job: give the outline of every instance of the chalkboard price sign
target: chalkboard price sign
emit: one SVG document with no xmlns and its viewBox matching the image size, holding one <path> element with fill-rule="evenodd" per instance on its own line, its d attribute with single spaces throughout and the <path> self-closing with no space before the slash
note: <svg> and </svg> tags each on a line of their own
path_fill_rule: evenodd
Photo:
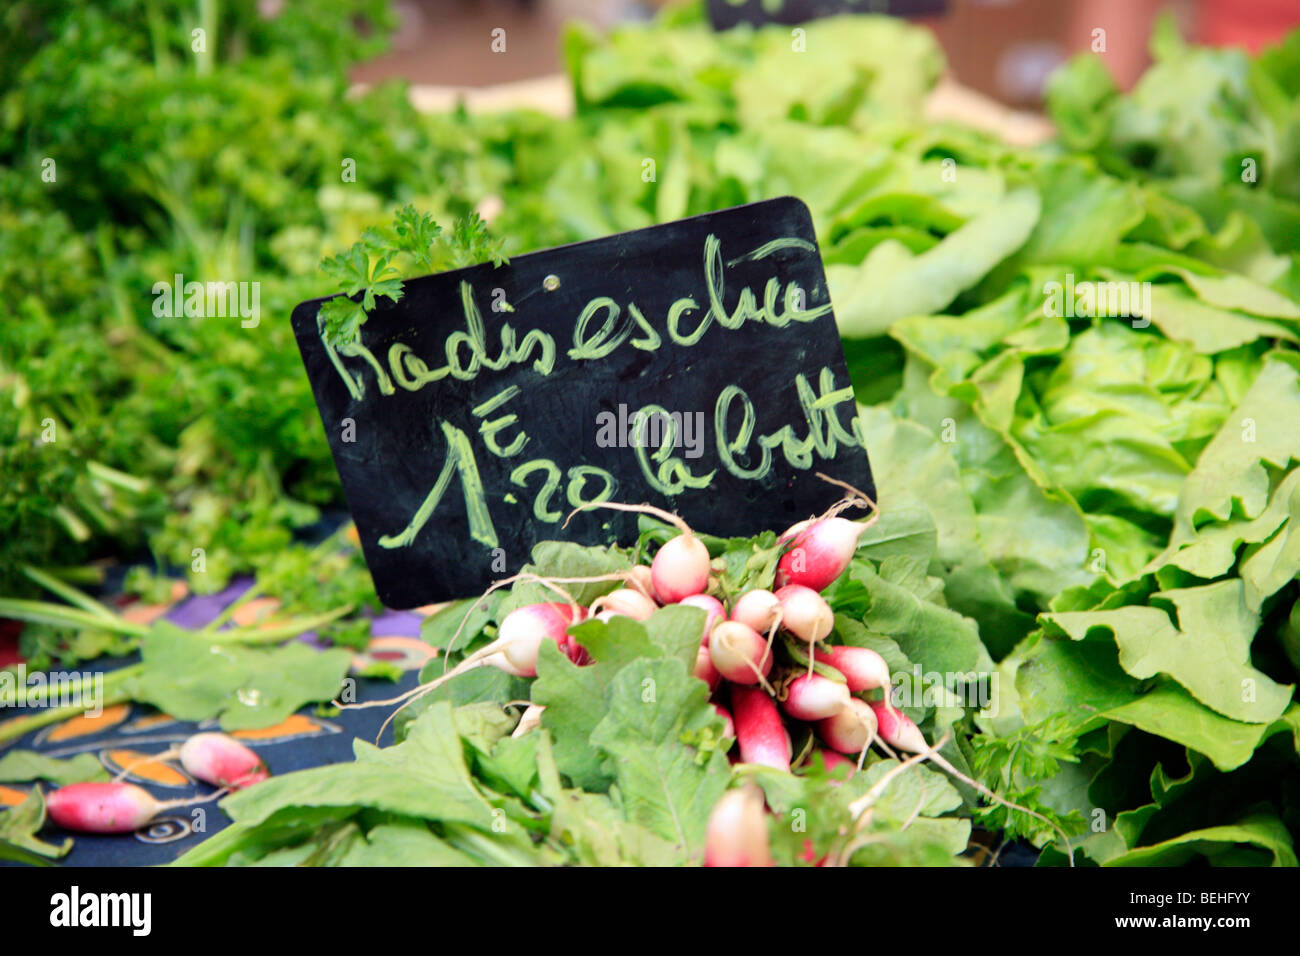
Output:
<svg viewBox="0 0 1300 956">
<path fill-rule="evenodd" d="M 757 26 L 769 23 L 793 25 L 821 18 L 846 14 L 886 14 L 896 16 L 924 16 L 944 13 L 947 7 L 947 0 L 708 0 L 709 17 L 715 30 L 726 30 L 745 22 Z"/>
<path fill-rule="evenodd" d="M 292 312 L 293 327 L 369 568 L 383 603 L 400 608 L 474 594 L 527 563 L 534 543 L 557 538 L 592 544 L 635 541 L 636 516 L 604 508 L 583 512 L 561 527 L 571 509 L 593 501 L 649 502 L 677 512 L 701 532 L 742 536 L 784 526 L 823 510 L 841 494 L 814 475 L 822 470 L 874 496 L 868 460 L 809 212 L 799 199 L 780 198 L 522 256 L 501 267 L 486 264 L 406 281 L 402 299 L 377 306 L 354 343 L 334 349 L 322 336 L 317 314 L 322 298 L 302 303 Z"/>
</svg>

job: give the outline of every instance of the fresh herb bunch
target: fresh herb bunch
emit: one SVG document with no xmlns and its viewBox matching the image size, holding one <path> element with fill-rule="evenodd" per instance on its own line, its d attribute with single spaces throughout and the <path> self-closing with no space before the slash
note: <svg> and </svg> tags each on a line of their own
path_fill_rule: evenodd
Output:
<svg viewBox="0 0 1300 956">
<path fill-rule="evenodd" d="M 438 272 L 490 261 L 498 267 L 509 261 L 502 251 L 502 240 L 492 238 L 478 212 L 457 219 L 451 233 L 446 235 L 430 214 L 419 212 L 410 204 L 399 210 L 391 226 L 367 228 L 347 252 L 325 258 L 320 268 L 338 287 L 343 294 L 326 301 L 319 309 L 326 337 L 336 346 L 356 340 L 360 328 L 381 297 L 396 303 L 403 295 L 402 278 L 414 269 L 422 273 Z M 410 260 L 406 269 L 400 267 L 403 259 Z"/>
<path fill-rule="evenodd" d="M 440 216 L 465 221 L 434 249 L 492 251 L 471 211 L 507 168 L 477 145 L 467 117 L 421 119 L 396 84 L 347 97 L 347 67 L 378 49 L 393 21 L 385 2 L 333 0 L 264 17 L 253 2 L 203 4 L 204 21 L 193 4 L 115 0 L 113 4 L 20 3 L 7 8 L 0 157 L 0 295 L 16 312 L 0 329 L 0 405 L 16 411 L 0 417 L 0 459 L 6 479 L 0 491 L 0 595 L 39 595 L 23 567 L 67 568 L 100 556 L 146 561 L 161 573 L 186 575 L 195 591 L 219 591 L 235 573 L 274 570 L 301 530 L 344 505 L 288 323 L 275 319 L 322 290 L 314 269 L 324 253 L 385 222 L 388 209 L 423 193 L 425 182 L 444 183 L 428 204 Z M 251 329 L 232 319 L 156 315 L 154 284 L 187 279 L 258 281 L 263 318 Z M 191 30 L 206 30 L 206 53 L 192 50 Z M 345 161 L 358 172 L 354 183 L 340 176 Z"/>
</svg>

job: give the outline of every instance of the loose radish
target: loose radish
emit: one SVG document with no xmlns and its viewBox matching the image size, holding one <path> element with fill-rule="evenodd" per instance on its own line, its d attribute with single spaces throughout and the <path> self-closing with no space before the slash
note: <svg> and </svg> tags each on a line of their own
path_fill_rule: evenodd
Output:
<svg viewBox="0 0 1300 956">
<path fill-rule="evenodd" d="M 132 832 L 146 825 L 167 810 L 206 801 L 213 797 L 160 802 L 140 786 L 122 782 L 84 782 L 63 786 L 53 791 L 46 799 L 47 812 L 51 821 L 60 828 L 79 832 L 112 834 Z"/>
<path fill-rule="evenodd" d="M 626 616 L 639 621 L 647 620 L 659 606 L 647 595 L 633 588 L 620 588 L 596 599 L 591 606 L 591 610 Z"/>
<path fill-rule="evenodd" d="M 869 525 L 837 517 L 830 517 L 810 523 L 796 534 L 790 548 L 779 560 L 776 579 L 778 585 L 799 584 L 820 592 L 840 576 L 849 564 L 857 548 L 859 539 Z"/>
<path fill-rule="evenodd" d="M 799 720 L 815 721 L 833 717 L 841 712 L 849 704 L 850 694 L 848 685 L 815 673 L 801 675 L 786 683 L 786 699 L 780 704 L 785 713 Z"/>
<path fill-rule="evenodd" d="M 741 788 L 726 791 L 711 812 L 706 831 L 705 865 L 711 867 L 763 867 L 774 866 L 770 851 L 763 794 L 755 784 L 750 783 Z"/>
<path fill-rule="evenodd" d="M 271 774 L 262 759 L 248 747 L 226 734 L 208 732 L 192 735 L 179 748 L 179 758 L 183 767 L 191 776 L 208 783 L 231 790 L 243 789 L 268 778 Z"/>
<path fill-rule="evenodd" d="M 782 626 L 801 639 L 811 644 L 824 639 L 834 627 L 834 615 L 829 605 L 821 595 L 808 587 L 796 584 L 788 584 L 774 593 L 781 603 Z"/>
<path fill-rule="evenodd" d="M 929 747 L 916 724 L 900 710 L 896 709 L 887 701 L 873 702 L 869 705 L 878 723 L 880 737 L 888 745 L 899 750 L 915 753 L 926 751 Z"/>
<path fill-rule="evenodd" d="M 781 615 L 781 601 L 774 593 L 765 589 L 755 589 L 746 592 L 737 599 L 732 608 L 731 619 L 745 624 L 761 633 L 766 633 Z"/>
<path fill-rule="evenodd" d="M 585 614 L 584 609 L 560 602 L 548 602 L 528 605 L 515 609 L 502 620 L 494 644 L 515 676 L 536 677 L 536 664 L 542 641 L 549 638 L 562 648 L 566 641 L 566 631 L 571 624 L 582 619 Z"/>
<path fill-rule="evenodd" d="M 676 603 L 690 596 L 703 593 L 708 586 L 710 566 L 710 560 L 706 546 L 688 530 L 665 543 L 656 554 L 651 566 L 653 588 L 656 596 L 662 603 Z"/>
<path fill-rule="evenodd" d="M 728 710 L 719 704 L 714 703 L 713 706 L 718 715 L 723 718 L 725 726 L 724 729 L 724 736 L 732 738 L 736 737 L 734 722 L 732 716 Z"/>
<path fill-rule="evenodd" d="M 722 621 L 715 627 L 709 638 L 709 653 L 714 667 L 724 678 L 735 683 L 748 685 L 760 683 L 770 671 L 773 663 L 773 656 L 763 636 L 745 624 L 733 621 Z"/>
<path fill-rule="evenodd" d="M 710 692 L 716 690 L 722 680 L 722 676 L 713 664 L 709 647 L 702 643 L 697 652 L 697 656 L 693 671 L 693 676 L 704 681 L 709 686 Z"/>
<path fill-rule="evenodd" d="M 857 698 L 850 698 L 848 705 L 837 715 L 818 721 L 816 725 L 817 733 L 828 746 L 842 754 L 858 754 L 866 749 L 877 733 L 877 719 L 872 707 Z"/>
<path fill-rule="evenodd" d="M 850 692 L 856 693 L 890 686 L 890 674 L 888 665 L 880 654 L 868 648 L 840 646 L 823 649 L 819 648 L 815 649 L 815 660 L 830 665 L 845 676 Z"/>
<path fill-rule="evenodd" d="M 741 761 L 767 766 L 789 772 L 792 754 L 792 746 L 776 704 L 762 689 L 737 685 L 732 688 L 731 699 L 732 711 Z"/>
<path fill-rule="evenodd" d="M 695 594 L 682 599 L 678 604 L 700 608 L 706 612 L 706 620 L 703 633 L 702 643 L 708 644 L 708 636 L 716 622 L 726 619 L 726 613 L 721 601 L 711 596 L 703 594 Z"/>
</svg>

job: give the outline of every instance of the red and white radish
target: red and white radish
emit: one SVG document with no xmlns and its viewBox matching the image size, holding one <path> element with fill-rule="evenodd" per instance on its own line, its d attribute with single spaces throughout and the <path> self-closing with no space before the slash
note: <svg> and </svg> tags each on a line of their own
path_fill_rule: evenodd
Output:
<svg viewBox="0 0 1300 956">
<path fill-rule="evenodd" d="M 734 621 L 723 621 L 716 625 L 709 638 L 709 652 L 714 667 L 724 678 L 735 683 L 748 685 L 761 683 L 770 671 L 773 663 L 773 656 L 766 640 L 758 632 L 744 624 Z"/>
<path fill-rule="evenodd" d="M 531 580 L 569 598 L 568 602 L 542 602 L 515 608 L 500 622 L 495 639 L 467 656 L 453 668 L 440 676 L 393 698 L 353 703 L 332 702 L 341 709 L 359 709 L 407 703 L 427 694 L 460 675 L 476 667 L 491 666 L 517 677 L 535 677 L 539 653 L 543 641 L 551 639 L 569 659 L 580 666 L 590 661 L 590 654 L 566 632 L 569 626 L 584 619 L 588 610 L 579 605 L 557 585 L 556 580 L 603 580 L 609 577 L 570 579 L 547 579 L 525 571 L 516 576 L 496 582 L 488 592 L 513 580 Z M 380 735 L 395 716 L 395 711 L 380 725 Z M 461 626 L 470 619 L 468 612 Z M 622 578 L 625 572 L 620 572 L 616 577 Z"/>
<path fill-rule="evenodd" d="M 742 594 L 732 606 L 731 619 L 745 624 L 761 633 L 766 633 L 781 616 L 781 601 L 772 591 L 764 589 L 753 589 Z"/>
<path fill-rule="evenodd" d="M 891 747 L 903 751 L 915 753 L 926 751 L 929 747 L 917 725 L 903 712 L 895 708 L 887 701 L 871 702 L 870 707 L 878 723 L 880 738 Z"/>
<path fill-rule="evenodd" d="M 779 559 L 776 577 L 777 585 L 799 584 L 820 592 L 834 581 L 848 566 L 857 548 L 859 539 L 869 525 L 838 517 L 830 517 L 812 522 L 796 534 L 789 550 Z"/>
<path fill-rule="evenodd" d="M 775 595 L 781 603 L 781 626 L 809 644 L 819 641 L 829 635 L 834 625 L 834 614 L 826 600 L 816 591 L 802 585 L 789 584 L 776 591 Z"/>
<path fill-rule="evenodd" d="M 713 705 L 715 710 L 724 721 L 724 736 L 732 738 L 736 737 L 734 722 L 731 713 L 720 704 L 714 703 Z"/>
<path fill-rule="evenodd" d="M 794 538 L 804 530 L 819 520 L 815 518 L 809 518 L 795 524 L 786 529 L 778 538 L 778 544 L 784 544 Z"/>
<path fill-rule="evenodd" d="M 495 647 L 495 652 L 499 653 L 514 676 L 536 677 L 536 664 L 542 641 L 549 639 L 564 649 L 567 627 L 585 617 L 585 609 L 560 602 L 545 602 L 520 607 L 509 613 L 501 622 L 496 639 L 490 647 Z M 575 652 L 565 649 L 572 657 Z"/>
<path fill-rule="evenodd" d="M 820 747 L 817 752 L 821 755 L 827 772 L 833 774 L 841 767 L 849 767 L 848 777 L 852 776 L 858 770 L 855 762 L 833 750 Z"/>
<path fill-rule="evenodd" d="M 536 677 L 537 660 L 542 642 L 551 639 L 570 660 L 579 666 L 591 660 L 586 650 L 566 633 L 569 626 L 585 618 L 586 609 L 578 605 L 560 602 L 542 602 L 517 608 L 506 615 L 499 626 L 496 639 L 468 656 L 448 672 L 394 698 L 356 703 L 333 702 L 341 708 L 359 709 L 403 703 L 428 693 L 466 671 L 480 666 L 491 666 L 516 677 Z"/>
<path fill-rule="evenodd" d="M 828 746 L 842 754 L 859 754 L 869 746 L 877 731 L 877 718 L 871 706 L 856 698 L 850 698 L 848 704 L 840 713 L 817 722 L 816 727 L 817 733 Z"/>
<path fill-rule="evenodd" d="M 890 674 L 888 665 L 880 654 L 868 648 L 842 646 L 815 649 L 815 659 L 819 662 L 830 665 L 845 676 L 850 692 L 857 693 L 890 686 Z"/>
<path fill-rule="evenodd" d="M 741 761 L 767 766 L 789 772 L 792 754 L 792 745 L 776 704 L 766 692 L 757 687 L 732 686 L 731 697 L 732 712 Z"/>
<path fill-rule="evenodd" d="M 698 649 L 696 661 L 693 670 L 693 676 L 704 681 L 709 686 L 710 692 L 715 691 L 722 681 L 722 676 L 714 665 L 711 656 L 710 648 L 702 643 Z"/>
<path fill-rule="evenodd" d="M 681 534 L 665 543 L 656 554 L 651 565 L 653 589 L 658 600 L 664 603 L 676 603 L 692 595 L 703 593 L 709 585 L 710 557 L 704 544 L 687 529 Z"/>
<path fill-rule="evenodd" d="M 569 659 L 573 663 L 578 666 L 585 666 L 590 663 L 592 659 L 588 651 L 572 636 L 566 636 L 560 643 L 561 650 Z"/>
<path fill-rule="evenodd" d="M 613 502 L 593 502 L 576 509 L 570 516 L 588 508 L 601 508 L 652 515 L 676 527 L 681 533 L 661 546 L 651 563 L 651 589 L 656 600 L 662 604 L 677 603 L 690 595 L 704 593 L 709 585 L 710 558 L 706 547 L 683 520 L 677 515 L 647 504 L 628 504 Z"/>
<path fill-rule="evenodd" d="M 796 719 L 807 721 L 816 721 L 832 717 L 840 713 L 849 703 L 851 696 L 847 685 L 817 673 L 800 675 L 786 683 L 786 699 L 780 704 L 783 711 Z"/>
<path fill-rule="evenodd" d="M 271 774 L 260 756 L 242 743 L 223 733 L 207 732 L 190 736 L 179 748 L 179 762 L 189 774 L 199 780 L 230 790 L 243 789 L 268 778 Z"/>
<path fill-rule="evenodd" d="M 641 592 L 647 596 L 653 598 L 652 572 L 649 566 L 637 564 L 633 566 L 627 573 L 626 578 L 630 586 Z"/>
<path fill-rule="evenodd" d="M 726 613 L 722 604 L 717 598 L 704 594 L 695 594 L 682 599 L 678 604 L 700 608 L 706 612 L 706 620 L 703 633 L 702 643 L 707 645 L 708 637 L 714 626 L 718 621 L 726 619 Z"/>
<path fill-rule="evenodd" d="M 711 867 L 766 867 L 775 865 L 771 856 L 764 801 L 761 790 L 753 783 L 725 792 L 711 812 L 706 830 L 705 865 Z"/>
<path fill-rule="evenodd" d="M 126 782 L 84 782 L 63 786 L 50 793 L 46 800 L 46 808 L 50 820 L 60 828 L 77 832 L 115 834 L 132 832 L 148 824 L 165 811 L 210 800 L 212 796 L 172 801 L 159 801 L 141 787 Z"/>
<path fill-rule="evenodd" d="M 659 606 L 647 595 L 634 588 L 619 588 L 593 600 L 590 610 L 598 616 L 605 613 L 625 616 L 640 621 L 647 620 Z"/>
</svg>

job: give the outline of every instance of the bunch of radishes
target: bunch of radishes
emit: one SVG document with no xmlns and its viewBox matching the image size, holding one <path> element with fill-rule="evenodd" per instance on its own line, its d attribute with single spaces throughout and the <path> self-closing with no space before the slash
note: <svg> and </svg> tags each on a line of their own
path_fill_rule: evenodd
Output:
<svg viewBox="0 0 1300 956">
<path fill-rule="evenodd" d="M 920 752 L 928 747 L 915 723 L 889 703 L 890 670 L 881 655 L 867 648 L 825 645 L 835 623 L 832 609 L 821 593 L 847 569 L 867 524 L 832 515 L 800 523 L 780 537 L 773 589 L 751 588 L 729 600 L 715 595 L 712 561 L 705 545 L 680 518 L 646 506 L 610 505 L 617 508 L 649 511 L 676 526 L 680 533 L 660 546 L 649 567 L 639 565 L 620 575 L 623 585 L 584 607 L 574 602 L 547 602 L 518 607 L 502 620 L 495 639 L 425 690 L 473 666 L 490 665 L 517 676 L 535 676 L 540 646 L 547 640 L 555 642 L 574 662 L 584 663 L 587 655 L 568 632 L 569 626 L 589 616 L 604 620 L 620 615 L 645 621 L 661 606 L 676 604 L 698 607 L 707 614 L 693 673 L 710 686 L 715 707 L 736 739 L 738 761 L 790 771 L 793 754 L 787 720 L 806 722 L 824 745 L 823 754 L 828 766 L 849 762 L 841 754 L 860 759 L 875 741 L 897 750 Z M 753 792 L 746 797 L 729 795 L 718 807 L 716 825 L 711 827 L 709 863 L 732 865 L 749 851 L 727 849 L 728 832 L 738 832 L 726 820 L 752 818 Z M 533 704 L 519 723 L 516 736 L 538 726 L 543 708 Z M 778 634 L 786 650 L 786 666 L 776 667 Z M 873 702 L 854 695 L 884 690 L 883 699 Z"/>
<path fill-rule="evenodd" d="M 886 661 L 873 649 L 824 644 L 834 627 L 834 612 L 821 593 L 846 570 L 869 523 L 849 521 L 832 512 L 797 524 L 778 539 L 773 588 L 752 588 L 732 597 L 720 593 L 707 547 L 680 517 L 649 506 L 604 503 L 600 507 L 652 513 L 680 531 L 657 550 L 649 567 L 638 565 L 616 575 L 622 585 L 584 607 L 561 590 L 562 583 L 608 579 L 520 576 L 497 583 L 497 587 L 528 577 L 568 599 L 518 606 L 501 620 L 494 641 L 470 654 L 447 673 L 395 699 L 351 706 L 377 706 L 412 699 L 477 666 L 493 666 L 515 676 L 534 677 L 542 643 L 552 641 L 576 664 L 588 663 L 587 651 L 567 631 L 588 616 L 606 621 L 618 615 L 644 621 L 662 606 L 677 604 L 696 607 L 706 612 L 693 674 L 709 685 L 715 707 L 736 743 L 738 761 L 790 772 L 794 753 L 786 720 L 806 722 L 825 746 L 821 751 L 827 767 L 860 762 L 874 741 L 889 749 L 920 753 L 929 747 L 915 724 L 889 701 L 890 672 Z M 710 824 L 706 861 L 711 865 L 738 865 L 753 855 L 760 836 L 754 829 L 755 789 L 731 790 L 717 806 Z M 535 704 L 527 708 L 514 733 L 517 737 L 538 727 L 544 708 Z M 855 695 L 884 691 L 882 700 L 867 700 Z M 758 822 L 762 825 L 762 797 L 758 796 Z M 778 648 L 787 663 L 777 668 Z"/>
<path fill-rule="evenodd" d="M 908 751 L 926 747 L 915 725 L 885 700 L 871 703 L 853 695 L 889 688 L 889 669 L 881 655 L 867 648 L 822 645 L 833 629 L 834 613 L 820 593 L 848 567 L 866 524 L 833 516 L 802 523 L 788 530 L 780 540 L 786 544 L 777 566 L 775 590 L 751 589 L 739 595 L 727 609 L 720 600 L 702 593 L 708 582 L 708 554 L 688 528 L 661 548 L 650 568 L 656 598 L 702 607 L 708 616 L 694 674 L 709 684 L 720 707 L 729 700 L 740 760 L 789 771 L 792 757 L 791 740 L 782 716 L 810 723 L 821 740 L 834 753 L 859 756 L 878 737 L 891 746 Z M 785 631 L 809 666 L 787 668 L 773 679 L 773 637 Z"/>
<path fill-rule="evenodd" d="M 801 522 L 779 539 L 783 550 L 776 565 L 775 590 L 751 588 L 727 604 L 709 593 L 713 569 L 707 547 L 679 517 L 645 506 L 605 504 L 615 508 L 648 511 L 672 523 L 681 532 L 660 547 L 648 568 L 640 565 L 620 574 L 624 584 L 584 607 L 574 602 L 541 602 L 516 608 L 501 621 L 495 639 L 439 678 L 402 697 L 424 693 L 474 666 L 493 666 L 515 676 L 535 677 L 541 644 L 551 640 L 578 664 L 587 662 L 586 652 L 568 632 L 569 627 L 590 615 L 602 620 L 621 615 L 644 621 L 661 606 L 676 604 L 698 607 L 707 613 L 693 674 L 708 683 L 720 713 L 734 728 L 740 761 L 790 770 L 793 748 L 782 716 L 809 723 L 829 750 L 857 757 L 877 739 L 898 750 L 919 751 L 927 746 L 914 723 L 885 700 L 870 702 L 853 695 L 889 688 L 889 666 L 879 654 L 867 648 L 823 645 L 833 628 L 834 614 L 820 592 L 838 578 L 852 559 L 866 524 L 832 516 Z M 788 635 L 793 655 L 807 663 L 788 666 L 774 673 L 776 635 Z M 541 708 L 533 708 L 522 727 L 534 727 Z M 545 582 L 557 589 L 562 578 Z"/>
</svg>

